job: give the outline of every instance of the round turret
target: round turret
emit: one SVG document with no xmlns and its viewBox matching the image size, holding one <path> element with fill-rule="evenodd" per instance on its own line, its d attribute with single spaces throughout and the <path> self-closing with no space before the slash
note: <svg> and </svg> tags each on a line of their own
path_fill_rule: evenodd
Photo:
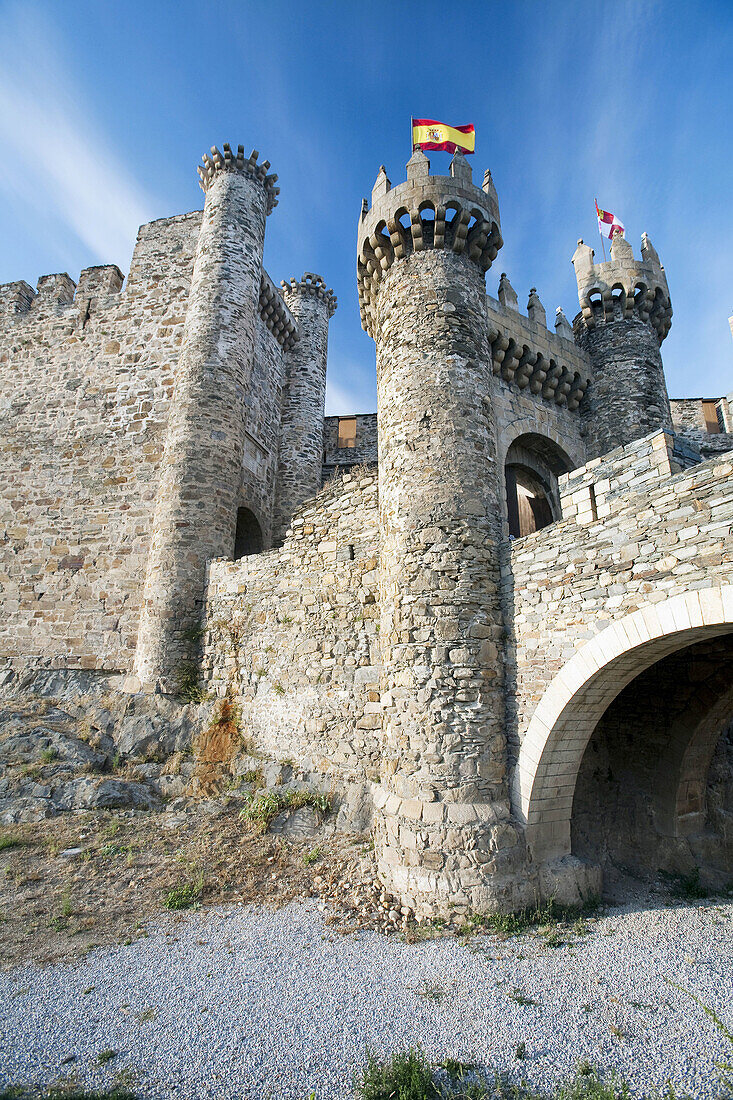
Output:
<svg viewBox="0 0 733 1100">
<path fill-rule="evenodd" d="M 295 511 L 308 498 L 315 495 L 321 488 L 324 443 L 323 439 L 328 335 L 328 324 L 336 309 L 337 298 L 320 275 L 306 272 L 301 279 L 281 283 L 281 296 L 297 324 L 299 337 L 286 355 L 282 404 L 278 467 L 273 524 L 273 540 L 276 545 L 282 541 Z"/>
<path fill-rule="evenodd" d="M 152 522 L 132 685 L 175 692 L 182 676 L 195 666 L 208 560 L 233 555 L 238 508 L 246 492 L 244 400 L 252 375 L 262 281 L 262 260 L 266 217 L 276 202 L 275 176 L 267 174 L 268 162 L 258 165 L 256 150 L 246 159 L 241 145 L 236 156 L 225 143 L 223 155 L 214 147 L 199 173 L 206 197 L 196 253 Z"/>
<path fill-rule="evenodd" d="M 492 376 L 484 275 L 501 244 L 496 196 L 489 175 L 483 191 L 473 186 L 467 161 L 459 154 L 453 158 L 450 177 L 429 177 L 427 157 L 417 152 L 407 166 L 408 181 L 392 190 L 383 168 L 376 181 L 371 211 L 364 211 L 359 223 L 359 279 L 364 325 L 376 340 L 379 450 L 381 657 L 383 669 L 383 776 L 377 793 L 376 842 L 379 873 L 388 887 L 419 914 L 447 913 L 451 906 L 483 910 L 501 901 L 520 906 L 530 900 L 509 883 L 522 848 L 509 817 L 500 650 L 503 626 L 499 601 L 501 516 L 493 407 L 490 400 Z"/>
<path fill-rule="evenodd" d="M 418 150 L 407 163 L 407 181 L 392 189 L 383 166 L 373 187 L 371 211 L 363 207 L 359 225 L 358 276 L 360 310 L 363 328 L 374 337 L 374 306 L 380 283 L 394 262 L 415 253 L 428 250 L 443 250 L 468 257 L 483 274 L 491 265 L 503 243 L 500 228 L 498 201 L 490 173 L 486 173 L 483 190 L 472 184 L 470 165 L 462 154 L 456 153 L 452 160 L 449 177 L 430 176 L 428 158 Z"/>
<path fill-rule="evenodd" d="M 661 428 L 672 431 L 672 420 L 659 347 L 670 329 L 672 309 L 666 276 L 657 254 L 646 234 L 642 236 L 641 260 L 635 258 L 630 245 L 618 231 L 611 241 L 611 260 L 595 265 L 593 250 L 580 239 L 573 260 L 576 274 L 581 312 L 574 318 L 574 333 L 577 344 L 590 356 L 593 376 L 583 407 L 588 426 L 589 452 L 600 455 Z"/>
</svg>

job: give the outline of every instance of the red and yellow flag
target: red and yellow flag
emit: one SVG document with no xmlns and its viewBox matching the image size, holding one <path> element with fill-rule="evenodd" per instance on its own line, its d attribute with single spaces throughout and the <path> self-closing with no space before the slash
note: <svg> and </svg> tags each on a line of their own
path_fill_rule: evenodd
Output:
<svg viewBox="0 0 733 1100">
<path fill-rule="evenodd" d="M 453 153 L 459 151 L 465 154 L 472 154 L 475 150 L 475 129 L 472 124 L 454 127 L 449 126 L 435 120 L 412 118 L 412 130 L 413 152 L 417 149 L 433 151 L 445 151 Z"/>
</svg>

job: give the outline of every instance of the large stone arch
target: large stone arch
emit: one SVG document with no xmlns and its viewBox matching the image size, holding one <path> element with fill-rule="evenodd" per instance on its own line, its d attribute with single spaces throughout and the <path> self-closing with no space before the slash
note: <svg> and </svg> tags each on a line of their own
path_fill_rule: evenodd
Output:
<svg viewBox="0 0 733 1100">
<path fill-rule="evenodd" d="M 733 584 L 690 592 L 647 605 L 615 621 L 582 647 L 551 681 L 534 712 L 522 742 L 513 781 L 513 800 L 515 815 L 525 824 L 528 848 L 536 862 L 554 861 L 570 855 L 572 803 L 579 766 L 593 730 L 610 703 L 638 674 L 666 656 L 694 642 L 733 631 Z M 693 754 L 683 768 L 698 769 L 707 755 L 701 741 L 709 742 L 709 723 L 702 722 L 697 765 Z"/>
</svg>

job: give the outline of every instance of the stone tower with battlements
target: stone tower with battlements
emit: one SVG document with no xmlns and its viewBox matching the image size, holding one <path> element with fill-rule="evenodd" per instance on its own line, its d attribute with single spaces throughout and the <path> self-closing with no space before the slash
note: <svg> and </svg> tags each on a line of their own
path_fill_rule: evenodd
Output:
<svg viewBox="0 0 733 1100">
<path fill-rule="evenodd" d="M 273 540 L 281 543 L 296 508 L 321 489 L 324 446 L 324 423 L 328 328 L 329 321 L 336 309 L 337 299 L 320 276 L 306 272 L 301 280 L 282 281 L 282 296 L 298 326 L 300 337 L 287 353 L 282 405 L 278 472 L 273 521 Z"/>
<path fill-rule="evenodd" d="M 581 310 L 575 321 L 575 333 L 578 344 L 588 354 L 593 374 L 593 385 L 584 409 L 591 452 L 599 455 L 657 429 L 672 430 L 672 420 L 660 350 L 671 324 L 672 309 L 666 276 L 656 251 L 645 233 L 642 237 L 641 260 L 635 258 L 630 244 L 618 231 L 611 241 L 611 261 L 594 264 L 594 251 L 580 240 L 573 258 Z"/>
<path fill-rule="evenodd" d="M 244 404 L 252 376 L 266 218 L 277 202 L 276 176 L 268 174 L 269 163 L 258 164 L 257 151 L 246 158 L 242 146 L 236 154 L 225 143 L 223 155 L 215 148 L 199 173 L 206 198 L 194 265 L 152 525 L 134 670 L 141 685 L 160 683 L 164 690 L 174 690 L 176 671 L 196 657 L 195 635 L 200 628 L 207 560 L 230 554 L 234 542 L 245 452 Z M 275 419 L 279 410 L 271 407 L 264 414 Z"/>
<path fill-rule="evenodd" d="M 358 278 L 363 325 L 376 341 L 380 475 L 381 635 L 383 671 L 383 765 L 376 836 L 380 871 L 385 882 L 413 907 L 441 895 L 480 909 L 500 897 L 502 876 L 513 871 L 519 840 L 511 821 L 507 782 L 500 650 L 503 626 L 499 595 L 501 515 L 495 417 L 490 395 L 491 361 L 483 277 L 502 245 L 498 201 L 489 177 L 482 190 L 473 185 L 467 159 L 456 153 L 448 177 L 430 176 L 428 159 L 417 151 L 408 163 L 406 182 L 392 188 L 382 168 L 359 224 Z"/>
</svg>

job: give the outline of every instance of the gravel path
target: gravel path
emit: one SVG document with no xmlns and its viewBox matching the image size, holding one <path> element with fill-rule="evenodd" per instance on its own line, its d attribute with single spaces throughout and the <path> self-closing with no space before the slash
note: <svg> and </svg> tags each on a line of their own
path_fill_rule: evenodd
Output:
<svg viewBox="0 0 733 1100">
<path fill-rule="evenodd" d="M 305 1099 L 314 1089 L 318 1100 L 340 1100 L 351 1095 L 351 1076 L 368 1046 L 384 1053 L 421 1043 L 431 1058 L 450 1056 L 505 1070 L 545 1087 L 572 1073 L 580 1058 L 622 1074 L 640 1091 L 667 1083 L 702 1100 L 718 1096 L 714 1061 L 733 1054 L 700 1008 L 664 980 L 669 977 L 697 994 L 733 1028 L 733 903 L 667 908 L 620 907 L 609 911 L 571 945 L 551 948 L 533 936 L 509 942 L 479 936 L 466 945 L 451 938 L 410 945 L 369 932 L 344 937 L 326 926 L 315 902 L 293 904 L 276 913 L 240 906 L 154 922 L 149 937 L 131 945 L 95 951 L 81 963 L 43 968 L 25 967 L 0 975 L 0 1084 L 42 1085 L 73 1074 L 87 1086 L 109 1086 L 121 1070 L 137 1073 L 137 1093 L 149 1098 L 263 1097 Z M 97 1064 L 100 1051 L 119 1052 L 104 1067 Z M 515 1054 L 519 1042 L 526 1044 L 526 1057 L 520 1061 Z"/>
</svg>

